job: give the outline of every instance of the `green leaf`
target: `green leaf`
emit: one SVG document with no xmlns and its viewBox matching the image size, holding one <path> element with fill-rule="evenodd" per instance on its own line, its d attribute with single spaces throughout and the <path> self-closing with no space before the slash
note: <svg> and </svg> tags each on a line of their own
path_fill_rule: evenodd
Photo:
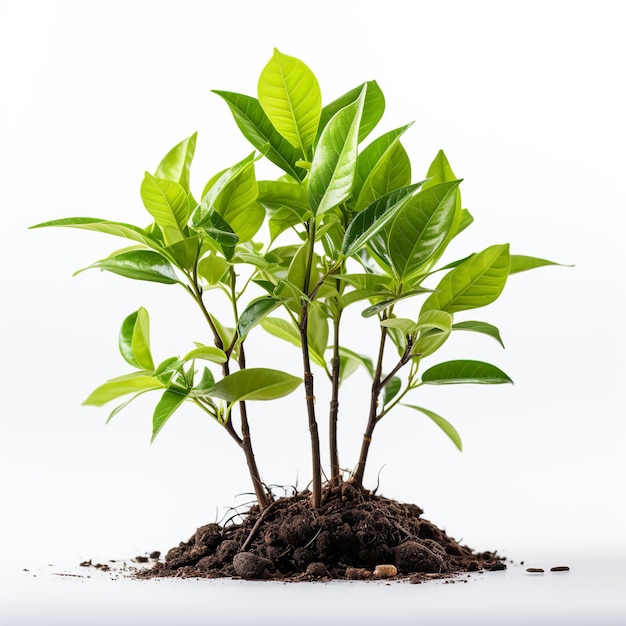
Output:
<svg viewBox="0 0 626 626">
<path fill-rule="evenodd" d="M 67 227 L 95 231 L 120 237 L 139 242 L 153 249 L 158 251 L 163 249 L 162 244 L 143 229 L 136 226 L 124 223 L 89 217 L 73 217 L 54 220 L 38 224 L 30 227 L 32 229 L 46 227 Z"/>
<path fill-rule="evenodd" d="M 270 237 L 272 242 L 281 234 L 290 228 L 303 224 L 304 221 L 303 214 L 289 207 L 282 207 L 274 212 L 268 222 Z"/>
<path fill-rule="evenodd" d="M 183 394 L 170 390 L 166 390 L 163 394 L 156 407 L 153 416 L 153 423 L 151 443 L 152 443 L 166 422 L 182 404 L 189 394 Z"/>
<path fill-rule="evenodd" d="M 383 154 L 368 174 L 361 187 L 358 191 L 358 195 L 353 209 L 358 212 L 378 198 L 396 189 L 409 185 L 411 181 L 411 164 L 405 149 L 397 138 Z"/>
<path fill-rule="evenodd" d="M 225 259 L 214 254 L 209 254 L 200 260 L 198 264 L 198 274 L 207 281 L 208 285 L 217 285 L 229 269 L 230 265 Z"/>
<path fill-rule="evenodd" d="M 169 245 L 183 239 L 182 232 L 187 223 L 189 212 L 189 203 L 187 194 L 180 184 L 165 179 L 157 178 L 146 172 L 140 191 L 144 205 L 162 231 L 165 243 Z"/>
<path fill-rule="evenodd" d="M 265 317 L 260 323 L 261 327 L 268 333 L 289 343 L 298 348 L 301 348 L 301 339 L 299 331 L 293 323 L 284 319 L 272 317 Z M 322 353 L 321 356 L 314 348 L 310 346 L 309 356 L 314 363 L 323 368 L 327 367 Z"/>
<path fill-rule="evenodd" d="M 280 181 L 257 181 L 258 195 L 258 201 L 271 210 L 276 210 L 282 207 L 286 207 L 291 209 L 303 216 L 309 212 L 308 198 L 302 184 Z"/>
<path fill-rule="evenodd" d="M 167 284 L 174 284 L 179 282 L 177 277 L 170 263 L 159 253 L 147 250 L 133 250 L 116 254 L 75 272 L 76 275 L 89 269 L 102 269 L 128 278 Z"/>
<path fill-rule="evenodd" d="M 172 181 L 178 183 L 188 195 L 190 191 L 189 183 L 190 175 L 190 168 L 196 148 L 197 133 L 195 133 L 179 143 L 167 153 L 160 163 L 155 172 L 155 177 Z"/>
<path fill-rule="evenodd" d="M 452 170 L 448 160 L 443 150 L 439 150 L 435 158 L 428 169 L 427 178 L 429 179 L 424 185 L 425 188 L 447 182 L 453 182 L 457 179 Z"/>
<path fill-rule="evenodd" d="M 149 316 L 146 308 L 140 307 L 138 310 L 128 316 L 124 321 L 120 330 L 119 339 L 119 350 L 125 360 L 131 365 L 139 369 L 154 370 L 154 365 L 150 349 L 149 330 Z"/>
<path fill-rule="evenodd" d="M 544 266 L 559 266 L 572 267 L 540 258 L 522 255 L 510 255 L 510 269 L 509 274 L 517 273 Z"/>
<path fill-rule="evenodd" d="M 431 355 L 435 352 L 446 342 L 450 335 L 450 330 L 442 330 L 438 328 L 431 328 L 429 329 L 423 329 L 419 335 L 411 350 L 411 355 L 423 358 Z"/>
<path fill-rule="evenodd" d="M 354 186 L 354 195 L 357 199 L 365 182 L 365 181 L 388 150 L 398 141 L 400 137 L 413 123 L 395 129 L 384 134 L 373 141 L 358 155 Z"/>
<path fill-rule="evenodd" d="M 158 379 L 152 376 L 145 375 L 141 375 L 121 380 L 110 381 L 102 385 L 93 391 L 83 404 L 87 405 L 102 406 L 110 401 L 131 393 L 135 393 L 139 391 L 146 391 L 158 389 L 164 386 Z"/>
<path fill-rule="evenodd" d="M 347 373 L 349 363 L 353 363 L 363 367 L 373 379 L 375 372 L 372 360 L 366 356 L 355 352 L 347 348 L 340 346 L 339 351 L 342 361 L 340 371 L 340 379 L 342 380 L 350 374 Z"/>
<path fill-rule="evenodd" d="M 342 246 L 342 253 L 346 256 L 352 256 L 371 240 L 391 219 L 395 217 L 404 204 L 420 187 L 422 183 L 415 184 L 392 191 L 374 201 L 366 208 L 358 213 L 350 223 L 345 234 Z"/>
<path fill-rule="evenodd" d="M 407 278 L 417 271 L 431 258 L 444 242 L 453 224 L 456 204 L 456 192 L 460 180 L 423 189 L 405 202 L 388 230 L 388 251 L 395 271 L 400 279 Z"/>
<path fill-rule="evenodd" d="M 218 243 L 226 259 L 232 259 L 235 250 L 235 246 L 239 240 L 238 236 L 222 216 L 215 210 L 211 210 L 207 215 L 203 224 L 200 228 L 211 239 Z"/>
<path fill-rule="evenodd" d="M 243 341 L 252 328 L 260 322 L 265 317 L 283 303 L 283 299 L 269 295 L 267 296 L 262 296 L 250 302 L 244 311 L 241 313 L 237 327 L 238 337 L 238 342 Z"/>
<path fill-rule="evenodd" d="M 300 378 L 281 371 L 264 368 L 250 368 L 240 370 L 221 379 L 209 392 L 212 397 L 216 397 L 231 403 L 247 400 L 273 400 L 287 395 L 296 389 L 303 382 Z"/>
<path fill-rule="evenodd" d="M 402 385 L 402 381 L 400 377 L 394 376 L 387 384 L 384 389 L 383 406 L 386 406 L 398 394 L 401 389 Z"/>
<path fill-rule="evenodd" d="M 203 372 L 201 379 L 198 384 L 193 388 L 202 392 L 211 388 L 215 385 L 215 381 L 212 373 L 208 368 L 204 367 Z"/>
<path fill-rule="evenodd" d="M 329 327 L 328 320 L 319 303 L 310 307 L 308 319 L 308 343 L 310 351 L 322 357 L 322 361 L 328 345 L 329 331 Z"/>
<path fill-rule="evenodd" d="M 402 293 L 401 295 L 386 299 L 367 308 L 360 314 L 365 318 L 374 316 L 398 301 L 418 295 L 430 292 L 431 290 L 423 288 L 418 288 Z"/>
<path fill-rule="evenodd" d="M 366 87 L 366 92 L 361 121 L 359 129 L 358 142 L 361 143 L 370 133 L 378 123 L 382 117 L 385 107 L 385 101 L 384 96 L 376 81 L 369 81 L 351 90 L 329 104 L 323 107 L 320 118 L 316 141 L 317 144 L 322 131 L 326 126 L 331 118 L 340 110 L 351 104 L 357 100 L 362 92 L 364 87 Z"/>
<path fill-rule="evenodd" d="M 417 331 L 417 325 L 415 321 L 405 318 L 399 318 L 393 317 L 393 318 L 381 320 L 380 325 L 384 327 L 398 329 L 404 336 L 411 335 Z"/>
<path fill-rule="evenodd" d="M 391 291 L 395 285 L 392 277 L 380 274 L 367 273 L 353 273 L 349 274 L 333 274 L 330 278 L 333 280 L 338 280 L 346 283 L 358 289 L 363 289 L 375 291 Z"/>
<path fill-rule="evenodd" d="M 435 291 L 424 303 L 422 307 L 422 312 L 434 309 L 444 310 L 450 313 L 486 306 L 496 300 L 502 292 L 508 276 L 510 263 L 509 256 L 509 244 L 493 245 L 479 253 L 472 256 L 445 275 L 440 282 Z"/>
<path fill-rule="evenodd" d="M 499 330 L 497 327 L 485 322 L 477 321 L 465 321 L 463 322 L 459 322 L 452 325 L 452 330 L 459 330 L 475 332 L 485 334 L 494 338 L 503 348 L 505 347 L 502 341 Z"/>
<path fill-rule="evenodd" d="M 451 314 L 445 311 L 437 310 L 429 310 L 422 313 L 419 317 L 416 326 L 416 330 L 428 330 L 435 329 L 447 332 L 451 330 L 453 318 Z"/>
<path fill-rule="evenodd" d="M 313 144 L 317 131 L 322 105 L 321 92 L 317 79 L 311 70 L 299 59 L 281 53 L 275 48 L 273 56 L 262 71 L 258 84 L 258 93 L 259 101 L 265 113 L 274 127 L 294 148 L 299 149 L 305 160 L 310 157 L 310 149 Z"/>
<path fill-rule="evenodd" d="M 362 113 L 365 91 L 363 91 L 357 101 L 340 110 L 330 121 L 322 133 L 314 155 L 309 176 L 308 191 L 309 203 L 314 214 L 321 214 L 337 206 L 351 196 L 356 167 L 359 125 Z"/>
<path fill-rule="evenodd" d="M 423 413 L 434 421 L 451 440 L 458 449 L 462 452 L 462 441 L 457 431 L 447 420 L 435 413 L 425 408 L 413 405 L 404 404 L 401 406 L 405 406 Z"/>
<path fill-rule="evenodd" d="M 202 345 L 189 352 L 183 357 L 182 361 L 189 361 L 193 359 L 202 359 L 221 364 L 227 361 L 227 357 L 223 350 L 216 347 Z"/>
<path fill-rule="evenodd" d="M 165 249 L 169 256 L 174 259 L 179 267 L 186 269 L 192 269 L 196 264 L 201 248 L 201 237 L 196 235 L 197 236 L 187 237 L 169 246 Z"/>
<path fill-rule="evenodd" d="M 237 124 L 242 133 L 258 151 L 283 170 L 295 178 L 300 179 L 304 178 L 306 170 L 295 166 L 301 155 L 274 127 L 257 99 L 245 95 L 223 91 L 213 91 L 227 102 Z"/>
<path fill-rule="evenodd" d="M 426 384 L 434 384 L 438 385 L 445 384 L 476 383 L 481 384 L 501 384 L 514 382 L 504 372 L 495 366 L 485 362 L 469 360 L 455 360 L 438 364 L 425 371 L 422 375 L 422 382 Z"/>
</svg>

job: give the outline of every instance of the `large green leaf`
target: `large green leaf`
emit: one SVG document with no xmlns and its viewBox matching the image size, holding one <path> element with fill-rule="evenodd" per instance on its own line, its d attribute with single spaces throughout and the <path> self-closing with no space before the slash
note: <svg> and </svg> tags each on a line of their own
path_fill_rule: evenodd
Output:
<svg viewBox="0 0 626 626">
<path fill-rule="evenodd" d="M 422 407 L 414 405 L 403 404 L 402 406 L 416 410 L 426 415 L 436 424 L 437 424 L 450 439 L 459 450 L 462 451 L 462 441 L 457 431 L 447 420 L 435 413 Z"/>
<path fill-rule="evenodd" d="M 460 330 L 474 332 L 483 334 L 493 337 L 504 349 L 504 345 L 501 338 L 499 330 L 497 327 L 485 322 L 477 321 L 465 321 L 463 322 L 459 322 L 452 325 L 452 330 Z"/>
<path fill-rule="evenodd" d="M 140 307 L 138 310 L 126 317 L 121 327 L 119 335 L 119 349 L 122 356 L 130 365 L 139 369 L 150 370 L 154 370 L 154 365 L 150 348 L 149 325 L 149 316 L 146 308 Z"/>
<path fill-rule="evenodd" d="M 38 224 L 30 227 L 32 229 L 46 227 L 67 227 L 94 231 L 112 235 L 139 242 L 149 247 L 158 251 L 163 249 L 162 244 L 143 229 L 133 225 L 120 222 L 105 220 L 100 218 L 82 217 L 73 217 L 54 220 Z"/>
<path fill-rule="evenodd" d="M 456 205 L 456 190 L 461 181 L 455 181 L 423 189 L 404 203 L 388 230 L 387 247 L 396 275 L 402 280 L 419 270 L 435 253 L 446 239 L 454 221 Z"/>
<path fill-rule="evenodd" d="M 354 206 L 354 211 L 360 211 L 377 199 L 394 190 L 410 184 L 411 180 L 411 164 L 405 149 L 397 138 L 384 153 L 367 176 L 359 190 L 359 194 Z"/>
<path fill-rule="evenodd" d="M 356 253 L 365 245 L 394 217 L 411 195 L 415 193 L 420 187 L 422 183 L 417 183 L 390 192 L 374 201 L 365 209 L 359 212 L 350 223 L 346 230 L 342 246 L 342 255 L 351 256 Z"/>
<path fill-rule="evenodd" d="M 365 89 L 357 101 L 340 110 L 330 121 L 322 133 L 314 155 L 309 176 L 308 191 L 309 203 L 314 214 L 321 214 L 337 206 L 351 196 L 356 166 L 358 139 L 358 132 L 365 94 Z"/>
<path fill-rule="evenodd" d="M 181 240 L 183 236 L 183 230 L 186 226 L 189 213 L 189 203 L 187 194 L 181 185 L 172 181 L 155 177 L 146 171 L 140 192 L 144 205 L 162 231 L 165 243 L 169 245 Z"/>
<path fill-rule="evenodd" d="M 188 395 L 167 389 L 163 394 L 157 405 L 153 414 L 153 424 L 151 442 L 152 443 L 166 422 L 183 403 Z"/>
<path fill-rule="evenodd" d="M 303 185 L 296 183 L 281 181 L 264 181 L 257 181 L 258 197 L 258 201 L 271 210 L 275 210 L 283 207 L 287 207 L 303 215 L 309 211 L 308 201 L 305 189 Z"/>
<path fill-rule="evenodd" d="M 241 132 L 258 151 L 279 167 L 292 176 L 298 179 L 303 179 L 307 171 L 295 165 L 302 155 L 276 130 L 267 116 L 258 100 L 250 96 L 224 91 L 213 91 L 226 101 Z"/>
<path fill-rule="evenodd" d="M 237 328 L 239 342 L 243 341 L 252 328 L 260 322 L 265 317 L 281 305 L 283 299 L 269 295 L 260 297 L 250 302 L 246 308 L 241 314 L 239 320 Z"/>
<path fill-rule="evenodd" d="M 422 383 L 439 385 L 446 384 L 474 383 L 483 384 L 500 384 L 513 382 L 504 372 L 495 366 L 485 362 L 470 360 L 454 360 L 438 364 L 425 371 L 422 375 Z"/>
<path fill-rule="evenodd" d="M 321 93 L 318 81 L 312 71 L 299 59 L 281 53 L 275 48 L 273 56 L 263 70 L 259 78 L 258 87 L 259 101 L 265 113 L 274 127 L 294 148 L 299 149 L 305 160 L 310 159 L 310 151 L 316 135 L 322 107 Z"/>
<path fill-rule="evenodd" d="M 561 264 L 544 259 L 525 255 L 510 255 L 510 269 L 509 274 L 513 274 L 544 266 L 552 266 L 550 265 L 563 266 Z M 571 267 L 570 265 L 565 267 Z"/>
<path fill-rule="evenodd" d="M 84 402 L 83 404 L 88 405 L 101 406 L 111 401 L 127 394 L 158 389 L 164 386 L 158 379 L 152 376 L 145 375 L 141 375 L 126 379 L 110 381 L 95 389 Z"/>
<path fill-rule="evenodd" d="M 183 188 L 186 193 L 190 192 L 189 182 L 190 176 L 190 168 L 196 148 L 197 133 L 195 133 L 179 143 L 167 153 L 160 163 L 155 172 L 155 177 L 162 179 L 166 179 L 177 183 Z"/>
<path fill-rule="evenodd" d="M 285 372 L 264 368 L 250 368 L 235 372 L 223 378 L 207 393 L 211 396 L 222 399 L 230 403 L 247 400 L 273 400 L 287 395 L 296 389 L 301 383 L 301 379 Z"/>
<path fill-rule="evenodd" d="M 405 126 L 395 129 L 384 134 L 373 141 L 364 149 L 358 154 L 354 186 L 354 195 L 357 199 L 365 182 L 365 181 L 388 150 L 398 141 L 400 137 L 412 124 L 407 124 Z"/>
<path fill-rule="evenodd" d="M 481 307 L 490 304 L 498 298 L 504 288 L 509 272 L 509 244 L 501 244 L 492 246 L 477 254 L 473 255 L 445 275 L 440 282 L 435 291 L 424 303 L 422 307 L 422 312 L 434 309 L 444 310 L 450 313 Z"/>
<path fill-rule="evenodd" d="M 385 101 L 384 96 L 376 81 L 369 81 L 344 94 L 329 104 L 323 107 L 320 118 L 316 141 L 316 144 L 322 131 L 326 126 L 331 118 L 341 109 L 356 101 L 359 97 L 364 87 L 367 88 L 360 125 L 358 140 L 360 144 L 365 139 L 378 123 L 382 117 L 385 107 Z"/>
<path fill-rule="evenodd" d="M 131 250 L 112 255 L 76 272 L 75 275 L 88 269 L 102 269 L 128 278 L 167 284 L 175 284 L 179 281 L 169 261 L 160 254 L 150 250 Z"/>
</svg>

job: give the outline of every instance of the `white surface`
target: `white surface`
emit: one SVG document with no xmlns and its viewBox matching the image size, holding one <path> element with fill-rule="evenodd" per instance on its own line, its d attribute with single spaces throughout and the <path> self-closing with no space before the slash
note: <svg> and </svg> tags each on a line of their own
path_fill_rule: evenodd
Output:
<svg viewBox="0 0 626 626">
<path fill-rule="evenodd" d="M 376 78 L 387 96 L 387 110 L 377 133 L 417 120 L 405 139 L 417 179 L 442 147 L 463 182 L 463 200 L 477 220 L 451 255 L 510 240 L 514 251 L 576 264 L 574 269 L 549 268 L 514 277 L 500 301 L 475 316 L 500 326 L 507 351 L 481 337 L 464 337 L 448 344 L 442 358 L 476 358 L 496 363 L 515 379 L 516 386 L 430 389 L 411 400 L 445 415 L 462 433 L 465 451 L 460 455 L 426 418 L 403 413 L 377 428 L 367 479 L 373 485 L 380 469 L 381 493 L 423 506 L 427 517 L 477 549 L 496 549 L 516 560 L 541 561 L 548 552 L 556 562 L 581 560 L 589 566 L 565 579 L 519 582 L 525 586 L 571 585 L 572 604 L 609 616 L 624 612 L 611 577 L 595 577 L 608 559 L 625 559 L 624 382 L 625 211 L 622 191 L 626 166 L 622 67 L 626 52 L 618 2 L 437 3 L 380 1 L 203 3 L 24 1 L 0 2 L 2 52 L 0 125 L 2 204 L 0 260 L 3 270 L 0 347 L 3 387 L 0 450 L 2 493 L 3 607 L 28 609 L 40 593 L 51 602 L 49 615 L 69 615 L 82 596 L 74 592 L 100 583 L 24 579 L 13 572 L 48 563 L 75 563 L 94 554 L 132 555 L 174 545 L 200 525 L 223 517 L 227 506 L 245 503 L 249 485 L 239 452 L 216 426 L 190 410 L 174 417 L 153 446 L 149 446 L 151 399 L 138 403 L 105 428 L 106 411 L 79 406 L 90 389 L 126 370 L 115 349 L 122 318 L 141 304 L 151 311 L 153 350 L 158 358 L 184 351 L 205 332 L 190 303 L 175 304 L 168 287 L 139 283 L 93 272 L 71 278 L 72 272 L 108 254 L 118 242 L 95 233 L 26 230 L 28 225 L 62 216 L 89 215 L 142 223 L 145 219 L 138 192 L 141 179 L 178 140 L 200 131 L 191 184 L 197 195 L 210 176 L 249 153 L 225 105 L 210 88 L 254 94 L 258 75 L 275 46 L 306 61 L 320 79 L 325 103 L 366 79 Z M 283 400 L 279 415 L 254 406 L 252 426 L 263 476 L 268 483 L 305 485 L 308 481 L 307 430 L 299 397 Z M 346 388 L 341 434 L 343 464 L 354 466 L 363 419 L 364 378 L 355 377 Z M 497 606 L 525 607 L 514 586 L 478 583 L 434 587 L 442 596 L 441 621 L 457 610 L 451 600 L 476 589 Z M 147 585 L 117 581 L 92 588 L 105 617 L 116 601 L 140 609 Z M 248 352 L 251 364 L 275 366 L 294 353 L 259 336 Z M 154 586 L 153 602 L 184 602 L 202 583 Z M 397 585 L 363 595 L 364 608 L 380 594 L 432 593 Z M 311 591 L 282 590 L 268 593 L 338 594 L 346 603 L 345 586 L 313 587 Z M 355 325 L 346 343 L 359 350 L 372 328 Z M 210 583 L 217 597 L 240 588 L 238 584 Z M 553 617 L 567 606 L 561 602 L 549 606 Z M 327 400 L 320 389 L 317 404 L 323 413 Z M 210 600 L 199 594 L 193 605 Z"/>
</svg>

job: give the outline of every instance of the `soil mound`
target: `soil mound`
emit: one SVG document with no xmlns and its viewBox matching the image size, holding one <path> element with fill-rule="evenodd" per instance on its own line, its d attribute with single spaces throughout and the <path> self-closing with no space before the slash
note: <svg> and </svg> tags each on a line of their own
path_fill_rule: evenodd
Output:
<svg viewBox="0 0 626 626">
<path fill-rule="evenodd" d="M 409 577 L 414 582 L 433 577 L 448 577 L 459 572 L 505 569 L 502 557 L 490 552 L 477 553 L 455 541 L 422 516 L 423 511 L 417 505 L 400 503 L 344 483 L 338 487 L 326 487 L 319 510 L 311 509 L 308 492 L 278 499 L 261 513 L 256 505 L 250 509 L 242 523 L 224 526 L 210 524 L 199 528 L 189 540 L 169 550 L 164 561 L 138 573 L 140 577 L 233 577 L 249 579 L 307 580 L 388 578 Z"/>
</svg>

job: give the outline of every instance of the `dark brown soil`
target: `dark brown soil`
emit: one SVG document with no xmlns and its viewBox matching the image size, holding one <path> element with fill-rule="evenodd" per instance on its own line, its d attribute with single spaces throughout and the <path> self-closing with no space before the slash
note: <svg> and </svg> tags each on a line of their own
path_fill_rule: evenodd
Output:
<svg viewBox="0 0 626 626">
<path fill-rule="evenodd" d="M 325 489 L 320 509 L 312 510 L 308 493 L 277 499 L 262 514 L 256 505 L 249 510 L 242 523 L 225 526 L 210 524 L 199 528 L 189 540 L 168 551 L 165 560 L 137 573 L 138 577 L 198 577 L 209 578 L 226 577 L 299 581 L 339 579 L 406 578 L 417 583 L 430 578 L 449 577 L 461 572 L 505 569 L 504 559 L 491 552 L 476 553 L 455 541 L 430 522 L 421 517 L 423 511 L 415 505 L 403 504 L 369 492 L 356 489 L 346 482 L 340 486 Z"/>
</svg>

